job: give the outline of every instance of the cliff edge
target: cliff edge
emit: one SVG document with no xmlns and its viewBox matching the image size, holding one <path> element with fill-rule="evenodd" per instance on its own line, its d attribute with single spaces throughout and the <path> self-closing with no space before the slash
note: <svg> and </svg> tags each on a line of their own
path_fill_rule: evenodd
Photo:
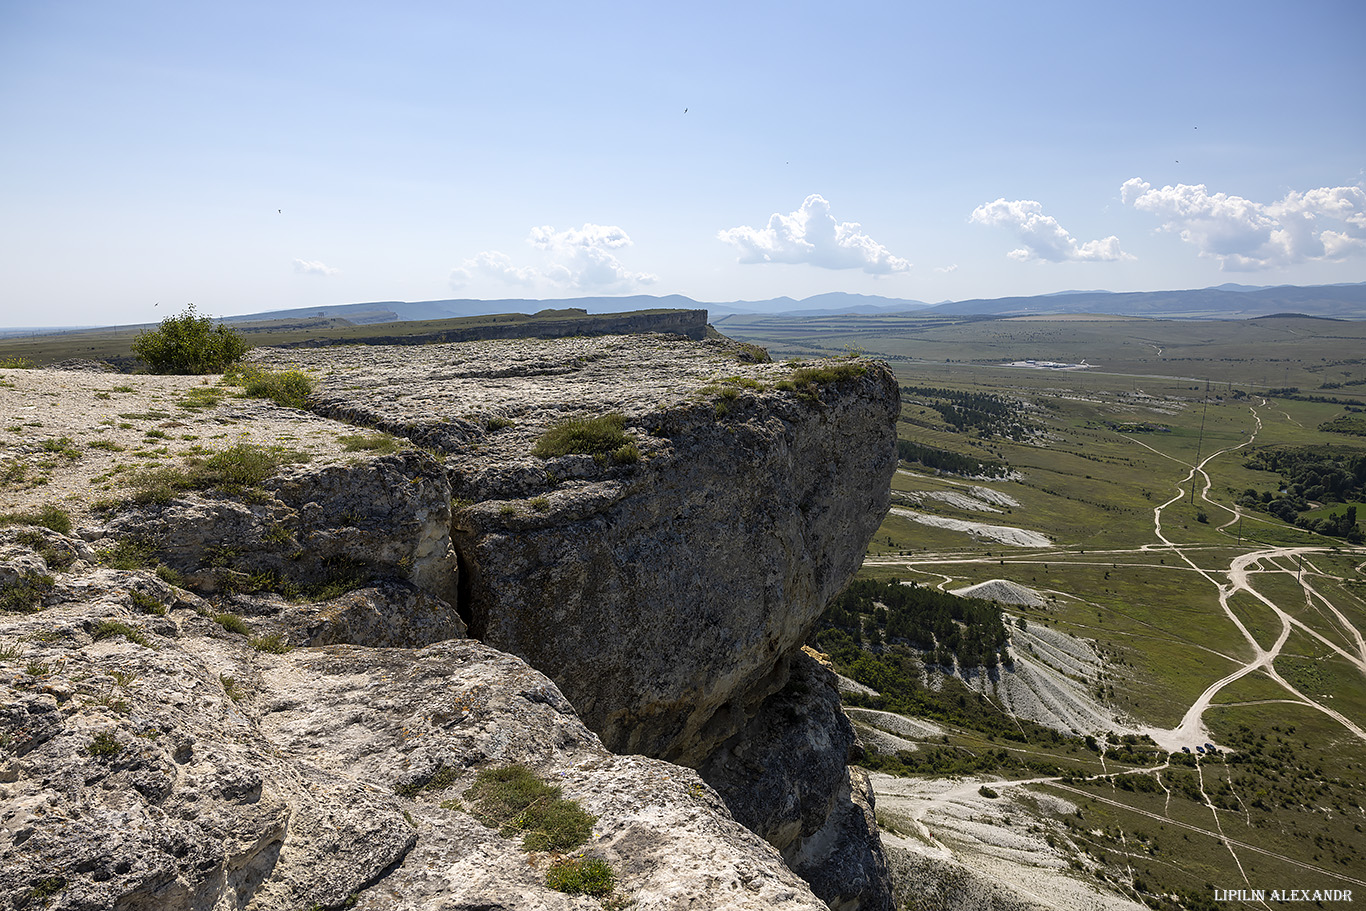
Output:
<svg viewBox="0 0 1366 911">
<path fill-rule="evenodd" d="M 256 351 L 257 367 L 304 370 L 316 380 L 307 415 L 265 404 L 215 403 L 219 419 L 248 407 L 256 445 L 312 450 L 307 463 L 284 463 L 247 490 L 211 487 L 129 502 L 61 546 L 88 550 L 62 571 L 97 580 L 78 583 L 44 569 L 38 538 L 13 539 L 5 554 L 14 578 L 59 577 L 9 620 L 89 616 L 98 602 L 138 614 L 155 582 L 162 613 L 124 623 L 163 658 L 199 662 L 204 687 L 219 683 L 266 755 L 290 754 L 334 777 L 308 791 L 334 815 L 348 786 L 413 818 L 384 838 L 395 847 L 346 882 L 361 903 L 460 893 L 470 883 L 458 875 L 438 883 L 416 873 L 454 851 L 448 813 L 429 825 L 410 805 L 376 797 L 438 776 L 457 791 L 489 763 L 523 759 L 544 774 L 571 779 L 570 767 L 654 769 L 685 783 L 697 768 L 724 800 L 702 814 L 723 827 L 737 819 L 773 847 L 727 847 L 759 865 L 758 893 L 807 907 L 784 877 L 796 870 L 831 908 L 890 908 L 890 890 L 864 781 L 847 773 L 854 739 L 827 672 L 800 656 L 800 645 L 816 616 L 852 575 L 884 512 L 895 459 L 896 383 L 884 364 L 860 360 L 795 364 L 760 363 L 747 347 L 654 336 L 511 340 L 418 347 Z M 496 748 L 457 736 L 446 754 L 412 749 L 410 690 L 439 705 L 470 683 L 461 676 L 476 654 L 551 678 L 515 693 L 557 713 L 551 726 L 489 724 Z M 331 907 L 337 896 L 308 893 L 286 862 L 310 839 L 280 822 L 266 849 L 213 848 L 220 869 L 192 889 L 184 871 L 167 861 L 191 908 L 233 884 L 236 907 L 307 899 Z M 54 734 L 8 759 L 7 790 L 37 801 L 54 778 L 44 761 L 69 771 L 92 762 L 89 745 Z M 13 721 L 21 732 L 33 717 L 83 719 L 96 710 L 80 685 L 54 683 L 50 674 L 10 678 L 17 697 L 34 703 Z M 65 634 L 41 633 L 44 649 L 18 645 L 14 659 L 67 668 L 108 659 L 97 619 Z M 641 907 L 676 907 L 684 895 L 722 899 L 696 907 L 743 907 L 730 888 L 684 879 L 663 886 L 643 874 L 621 877 Z M 141 570 L 116 579 L 97 566 L 129 542 L 175 586 Z M 629 856 L 666 835 L 633 835 L 622 845 L 595 829 L 591 850 L 633 871 Z M 231 656 L 204 644 L 235 631 L 300 652 Z M 306 818 L 296 769 L 268 791 L 289 820 Z M 394 452 L 344 455 L 359 430 L 392 434 Z M 432 708 L 424 723 L 456 736 L 471 715 Z M 117 743 L 147 728 L 116 712 L 103 720 Z M 0 864 L 21 871 L 34 843 L 6 847 Z M 408 679 L 417 667 L 444 667 L 440 687 Z M 85 873 L 74 869 L 54 895 L 77 894 Z M 698 855 L 682 864 L 703 876 L 713 862 Z M 339 695 L 349 688 L 367 693 L 364 710 Z M 389 751 L 387 770 L 364 758 L 371 749 Z M 188 721 L 177 717 L 159 727 L 167 737 Z M 154 686 L 142 712 L 160 712 Z M 49 804 L 83 800 L 77 787 Z M 181 782 L 170 750 L 170 791 Z"/>
</svg>

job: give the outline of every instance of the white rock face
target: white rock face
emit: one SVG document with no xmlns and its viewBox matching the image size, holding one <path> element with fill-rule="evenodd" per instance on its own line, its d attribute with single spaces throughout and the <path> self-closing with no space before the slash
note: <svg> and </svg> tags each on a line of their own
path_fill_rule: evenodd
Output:
<svg viewBox="0 0 1366 911">
<path fill-rule="evenodd" d="M 52 601 L 39 613 L 4 616 L 3 641 L 24 643 L 0 656 L 0 733 L 5 745 L 0 794 L 0 909 L 30 908 L 39 894 L 51 909 L 278 909 L 355 907 L 373 909 L 597 907 L 546 886 L 547 854 L 532 854 L 452 805 L 482 768 L 523 762 L 599 818 L 584 850 L 612 864 L 620 893 L 641 908 L 825 909 L 770 845 L 734 821 L 717 795 L 693 771 L 644 757 L 608 754 L 551 682 L 519 659 L 464 638 L 413 650 L 335 646 L 262 654 L 191 609 L 200 600 L 141 572 L 91 572 L 78 565 L 53 588 Z M 132 590 L 157 592 L 168 614 L 145 614 L 130 601 Z M 456 771 L 440 788 L 401 797 L 403 786 L 420 786 L 441 769 Z M 84 591 L 87 600 L 63 602 L 61 592 Z"/>
</svg>

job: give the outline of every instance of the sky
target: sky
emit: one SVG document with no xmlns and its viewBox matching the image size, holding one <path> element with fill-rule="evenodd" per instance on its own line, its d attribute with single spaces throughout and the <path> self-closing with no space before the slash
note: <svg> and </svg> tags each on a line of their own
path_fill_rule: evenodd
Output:
<svg viewBox="0 0 1366 911">
<path fill-rule="evenodd" d="M 1356 1 L 1149 3 L 650 3 L 282 2 L 193 3 L 127 0 L 0 0 L 0 326 L 99 325 L 155 321 L 187 305 L 215 316 L 363 301 L 683 294 L 703 302 L 798 297 L 838 291 L 935 302 L 1088 289 L 1121 291 L 1366 281 L 1366 53 L 1366 5 Z"/>
</svg>

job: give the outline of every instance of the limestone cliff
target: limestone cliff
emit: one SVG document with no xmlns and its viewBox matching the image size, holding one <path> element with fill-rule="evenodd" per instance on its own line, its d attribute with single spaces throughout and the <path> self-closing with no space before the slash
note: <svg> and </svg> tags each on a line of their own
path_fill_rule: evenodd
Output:
<svg viewBox="0 0 1366 911">
<path fill-rule="evenodd" d="M 132 907 L 332 907 L 356 893 L 361 907 L 501 907 L 490 896 L 505 888 L 517 907 L 582 907 L 544 887 L 543 859 L 519 874 L 500 838 L 424 796 L 397 798 L 437 776 L 458 794 L 482 766 L 520 760 L 555 778 L 602 820 L 589 848 L 622 868 L 622 886 L 640 907 L 810 907 L 811 893 L 786 870 L 796 870 L 831 908 L 887 909 L 891 895 L 865 783 L 846 769 L 854 738 L 826 673 L 799 655 L 811 622 L 853 573 L 887 506 L 888 479 L 895 465 L 896 382 L 883 364 L 863 361 L 802 365 L 756 363 L 746 348 L 656 336 L 255 352 L 259 365 L 305 369 L 318 380 L 307 425 L 311 440 L 373 427 L 422 447 L 285 467 L 244 496 L 212 490 L 145 503 L 83 530 L 99 549 L 130 540 L 197 595 L 145 573 L 95 569 L 87 552 L 37 596 L 44 610 L 5 621 L 4 636 L 30 636 L 6 664 L 72 669 L 70 681 L 50 673 L 8 676 L 17 705 L 6 723 L 13 738 L 48 732 L 7 759 L 4 785 L 23 808 L 0 822 L 33 831 L 3 848 L 0 869 L 79 907 Z M 147 839 L 176 839 L 209 794 L 215 820 L 188 854 L 167 847 L 157 869 L 75 866 L 45 886 L 37 864 L 70 838 L 107 839 L 121 819 L 140 820 Z M 102 770 L 100 730 L 131 757 L 184 734 L 249 770 L 247 795 L 210 793 L 222 762 L 189 774 L 176 746 L 137 760 L 137 775 Z M 610 415 L 610 446 L 595 453 L 549 448 L 546 439 L 569 418 Z M 17 580 L 43 555 L 86 545 L 26 531 L 0 558 Z M 326 886 L 306 884 L 302 871 L 335 848 L 348 872 Z M 91 689 L 82 682 L 117 669 L 150 683 Z M 102 777 L 98 813 L 78 784 L 89 765 Z M 121 623 L 143 639 L 110 656 Z M 163 784 L 140 790 L 141 770 L 156 768 Z M 235 624 L 268 647 L 254 652 Z M 271 644 L 312 647 L 274 656 Z M 158 852 L 134 839 L 126 853 Z M 724 804 L 688 770 L 698 768 Z"/>
</svg>

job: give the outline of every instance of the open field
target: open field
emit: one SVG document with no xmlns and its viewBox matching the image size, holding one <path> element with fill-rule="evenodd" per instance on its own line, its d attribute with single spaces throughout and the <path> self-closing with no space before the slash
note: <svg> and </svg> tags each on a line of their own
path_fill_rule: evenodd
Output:
<svg viewBox="0 0 1366 911">
<path fill-rule="evenodd" d="M 911 580 L 947 591 L 997 578 L 1019 583 L 1045 596 L 1042 606 L 1007 605 L 1007 615 L 1092 642 L 1106 664 L 1100 680 L 1085 683 L 1099 708 L 1115 719 L 1113 734 L 1143 730 L 1177 754 L 1141 788 L 1121 783 L 1107 754 L 1028 745 L 1059 770 L 1003 792 L 1004 808 L 977 792 L 977 784 L 1026 777 L 1009 762 L 988 775 L 983 759 L 1002 746 L 969 727 L 946 725 L 943 738 L 909 738 L 925 751 L 941 741 L 977 757 L 974 776 L 944 796 L 888 794 L 886 819 L 904 835 L 916 825 L 944 836 L 905 842 L 996 879 L 1006 860 L 962 820 L 1015 815 L 1051 839 L 1037 850 L 1056 858 L 1059 870 L 1032 868 L 1029 876 L 1077 877 L 1105 885 L 1116 908 L 1136 899 L 1152 907 L 1218 908 L 1210 888 L 1366 889 L 1366 547 L 1294 526 L 1248 503 L 1287 493 L 1283 476 L 1252 467 L 1247 455 L 1268 447 L 1328 445 L 1366 454 L 1366 438 L 1318 429 L 1366 404 L 1366 324 L 1281 318 L 1222 323 L 1124 319 L 1012 320 L 832 317 L 803 321 L 731 316 L 718 329 L 769 348 L 775 357 L 861 350 L 889 358 L 903 386 L 901 439 L 1009 467 L 1009 475 L 971 478 L 941 474 L 919 462 L 904 462 L 892 483 L 894 508 L 868 549 L 864 577 Z M 952 422 L 947 402 L 969 403 L 974 394 L 1002 396 L 1029 428 L 1026 434 Z M 1048 546 L 1022 546 L 990 532 L 926 526 L 907 512 L 1042 535 Z M 1050 792 L 1070 809 L 1042 813 L 1025 805 L 1030 792 Z M 1088 364 L 1086 369 L 1021 369 L 999 365 L 1029 359 Z M 1312 519 L 1342 512 L 1350 503 L 1309 503 L 1301 517 Z M 1026 877 L 1032 902 L 1052 888 Z M 1208 740 L 1222 747 L 1218 756 L 1193 751 Z"/>
</svg>

